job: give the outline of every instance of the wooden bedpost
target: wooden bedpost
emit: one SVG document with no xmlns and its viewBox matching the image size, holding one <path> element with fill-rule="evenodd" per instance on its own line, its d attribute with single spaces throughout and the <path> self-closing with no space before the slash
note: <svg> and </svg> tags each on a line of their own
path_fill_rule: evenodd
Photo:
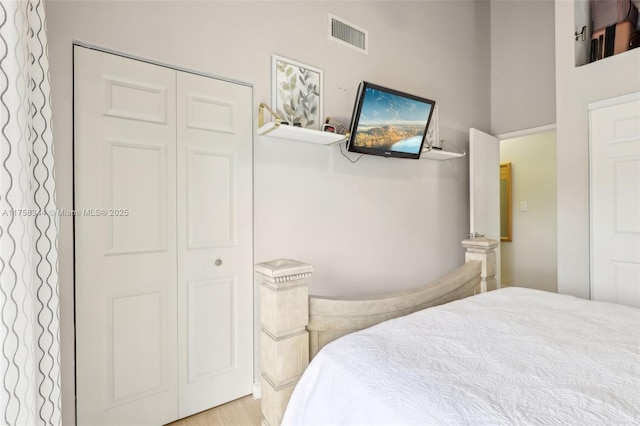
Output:
<svg viewBox="0 0 640 426">
<path fill-rule="evenodd" d="M 311 265 L 288 259 L 280 259 L 257 264 L 255 270 L 261 278 L 260 290 L 261 306 L 261 341 L 262 389 L 261 406 L 263 417 L 263 426 L 279 426 L 294 387 L 309 362 L 309 340 L 306 328 L 309 318 L 308 286 L 305 281 L 314 272 Z"/>
<path fill-rule="evenodd" d="M 496 270 L 496 257 L 495 248 L 499 246 L 499 241 L 481 237 L 461 241 L 466 250 L 465 257 L 465 261 L 475 260 L 479 260 L 482 264 L 480 288 L 480 293 L 497 289 Z"/>
</svg>

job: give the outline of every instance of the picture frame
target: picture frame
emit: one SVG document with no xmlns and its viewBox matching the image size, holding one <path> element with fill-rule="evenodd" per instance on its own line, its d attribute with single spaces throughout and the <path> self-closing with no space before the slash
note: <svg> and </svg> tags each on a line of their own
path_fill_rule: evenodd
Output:
<svg viewBox="0 0 640 426">
<path fill-rule="evenodd" d="M 276 55 L 272 55 L 272 107 L 284 123 L 320 131 L 323 123 L 323 71 L 318 68 Z"/>
<path fill-rule="evenodd" d="M 512 234 L 512 221 L 513 223 L 512 214 L 512 162 L 500 163 L 500 240 L 502 241 L 511 242 L 513 237 Z"/>
</svg>

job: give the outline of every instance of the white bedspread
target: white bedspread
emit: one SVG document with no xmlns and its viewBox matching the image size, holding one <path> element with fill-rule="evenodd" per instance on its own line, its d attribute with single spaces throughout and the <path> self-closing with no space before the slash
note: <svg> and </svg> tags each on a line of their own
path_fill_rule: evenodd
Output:
<svg viewBox="0 0 640 426">
<path fill-rule="evenodd" d="M 283 421 L 283 425 L 525 425 L 529 424 L 542 425 L 621 425 L 640 424 L 640 309 L 590 301 L 568 296 L 521 288 L 505 288 L 411 314 L 344 337 L 329 344 L 315 357 L 294 390 Z"/>
</svg>

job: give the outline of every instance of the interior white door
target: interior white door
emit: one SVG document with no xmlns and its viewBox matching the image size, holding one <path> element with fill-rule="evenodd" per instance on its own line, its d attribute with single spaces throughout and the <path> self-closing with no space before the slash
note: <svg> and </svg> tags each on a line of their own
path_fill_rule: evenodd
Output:
<svg viewBox="0 0 640 426">
<path fill-rule="evenodd" d="M 178 117 L 178 261 L 179 385 L 180 398 L 179 415 L 184 417 L 251 393 L 253 377 L 253 314 L 252 197 L 252 95 L 249 87 L 186 73 L 177 73 Z"/>
<path fill-rule="evenodd" d="M 177 419 L 177 304 L 176 201 L 175 74 L 172 70 L 76 46 L 74 50 L 74 170 L 76 285 L 76 372 L 77 424 L 82 425 L 126 425 L 162 424 Z"/>
<path fill-rule="evenodd" d="M 500 143 L 498 138 L 473 128 L 470 129 L 469 156 L 470 196 L 470 235 L 482 235 L 500 242 Z M 498 289 L 500 286 L 500 246 L 496 250 L 496 276 Z"/>
<path fill-rule="evenodd" d="M 640 93 L 635 100 L 591 110 L 590 115 L 590 188 L 591 232 L 591 299 L 630 305 L 640 307 Z"/>
</svg>

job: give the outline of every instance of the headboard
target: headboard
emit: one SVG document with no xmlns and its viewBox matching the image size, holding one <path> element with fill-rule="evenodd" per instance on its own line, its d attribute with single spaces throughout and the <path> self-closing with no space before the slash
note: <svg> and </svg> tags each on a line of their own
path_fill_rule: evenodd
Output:
<svg viewBox="0 0 640 426">
<path fill-rule="evenodd" d="M 261 310 L 261 324 L 262 400 L 263 426 L 276 426 L 280 424 L 290 396 L 299 378 L 313 356 L 326 344 L 346 334 L 372 326 L 380 322 L 496 288 L 496 258 L 495 249 L 500 242 L 484 238 L 475 238 L 461 242 L 465 249 L 465 264 L 436 281 L 412 290 L 376 297 L 344 299 L 309 296 L 306 280 L 314 272 L 311 265 L 289 259 L 279 259 L 257 264 L 255 269 L 262 281 L 260 286 Z"/>
</svg>

